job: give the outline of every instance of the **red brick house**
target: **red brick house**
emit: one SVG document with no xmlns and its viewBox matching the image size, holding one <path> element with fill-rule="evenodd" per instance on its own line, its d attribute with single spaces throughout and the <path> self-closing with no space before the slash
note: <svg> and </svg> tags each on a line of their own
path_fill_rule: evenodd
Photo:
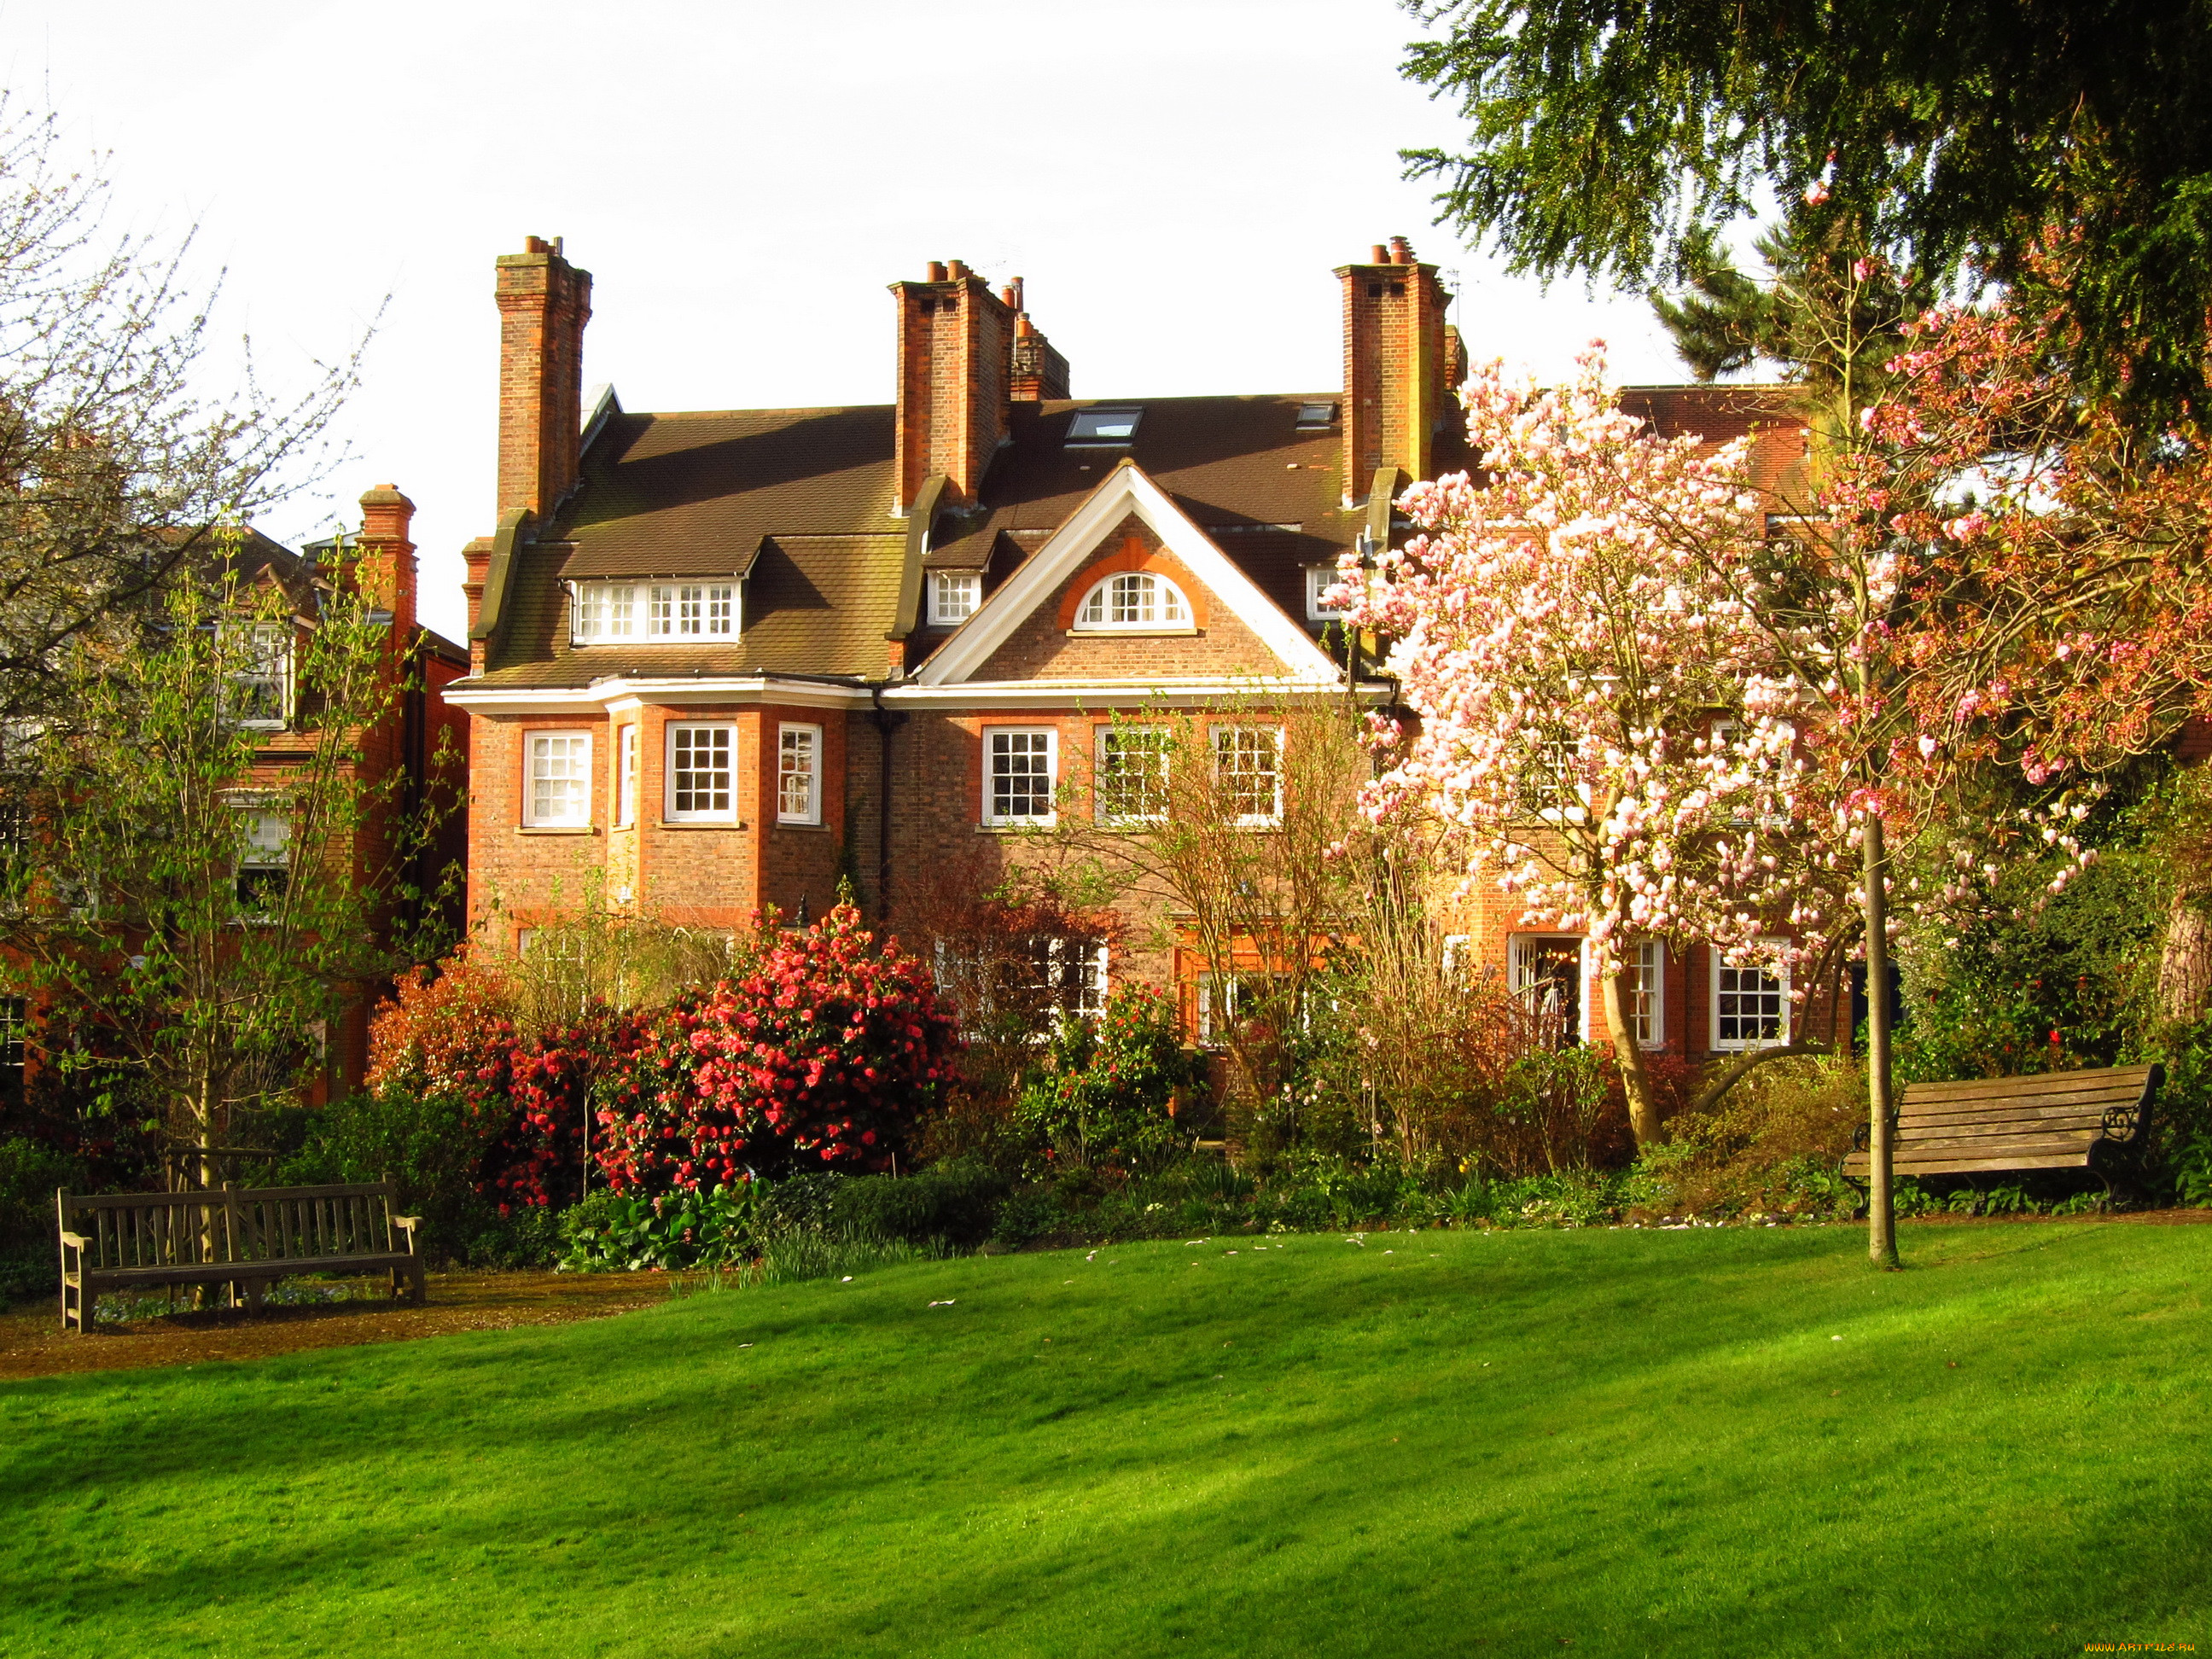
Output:
<svg viewBox="0 0 2212 1659">
<path fill-rule="evenodd" d="M 894 284 L 893 402 L 858 407 L 645 414 L 623 410 L 610 387 L 586 398 L 581 368 L 592 277 L 536 238 L 496 264 L 502 340 L 497 530 L 467 548 L 471 671 L 447 696 L 471 715 L 471 917 L 489 946 L 511 949 L 588 890 L 679 924 L 732 928 L 763 907 L 821 910 L 844 875 L 893 929 L 934 872 L 999 854 L 1005 831 L 1048 822 L 1075 767 L 1111 768 L 1112 716 L 1166 706 L 1207 711 L 1249 693 L 1389 701 L 1394 688 L 1352 652 L 1359 684 L 1347 689 L 1346 650 L 1321 598 L 1346 550 L 1392 535 L 1391 501 L 1405 483 L 1470 465 L 1451 393 L 1466 362 L 1437 273 L 1400 240 L 1335 272 L 1343 298 L 1344 387 L 1251 396 L 1074 399 L 1066 362 L 1030 322 L 1019 280 L 999 293 L 956 260 Z M 1730 437 L 1772 406 L 1756 391 L 1673 387 L 1633 394 L 1659 424 Z M 1163 983 L 1182 969 L 1157 947 L 1106 952 L 1084 945 L 1083 1000 L 1128 975 Z M 1462 949 L 1527 978 L 1528 951 L 1494 917 Z M 1267 773 L 1270 754 L 1229 738 L 1223 761 Z M 1802 453 L 1795 428 L 1768 441 L 1770 467 Z M 1710 1028 L 1668 1015 L 1667 1032 L 1702 1044 Z"/>
</svg>

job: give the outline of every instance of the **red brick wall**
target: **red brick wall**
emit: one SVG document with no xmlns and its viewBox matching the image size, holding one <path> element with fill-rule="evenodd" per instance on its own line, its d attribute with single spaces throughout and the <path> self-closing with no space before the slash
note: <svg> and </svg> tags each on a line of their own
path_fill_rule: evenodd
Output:
<svg viewBox="0 0 2212 1659">
<path fill-rule="evenodd" d="M 971 503 L 978 500 L 981 480 L 1009 428 L 1014 312 L 957 260 L 949 269 L 933 264 L 927 282 L 894 283 L 898 319 L 895 473 L 900 507 L 912 504 L 927 477 L 945 475 L 956 501 Z"/>
</svg>

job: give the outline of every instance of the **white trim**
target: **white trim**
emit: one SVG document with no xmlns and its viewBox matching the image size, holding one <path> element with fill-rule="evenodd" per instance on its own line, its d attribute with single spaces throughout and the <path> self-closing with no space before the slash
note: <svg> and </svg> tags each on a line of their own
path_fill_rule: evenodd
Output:
<svg viewBox="0 0 2212 1659">
<path fill-rule="evenodd" d="M 623 723 L 617 727 L 617 747 L 616 810 L 613 828 L 635 828 L 636 822 L 641 757 L 641 726 L 635 720 Z"/>
<path fill-rule="evenodd" d="M 787 707 L 845 708 L 869 707 L 872 690 L 866 684 L 842 685 L 766 676 L 702 677 L 608 678 L 583 687 L 541 687 L 469 686 L 465 680 L 447 687 L 444 701 L 456 707 L 483 709 L 489 713 L 573 714 L 623 704 L 657 707 L 771 702 Z"/>
<path fill-rule="evenodd" d="M 1056 727 L 997 724 L 984 726 L 980 732 L 982 744 L 981 822 L 987 826 L 1018 826 L 1052 828 L 1056 823 L 1056 806 L 1049 805 L 1043 814 L 999 814 L 994 811 L 994 750 L 997 737 L 1019 735 L 1044 737 L 1048 802 L 1055 801 L 1060 778 L 1058 762 L 1058 734 Z"/>
<path fill-rule="evenodd" d="M 1709 1048 L 1718 1052 L 1745 1052 L 1759 1048 L 1786 1045 L 1791 1039 L 1792 1012 L 1790 974 L 1786 962 L 1778 959 L 1785 941 L 1762 938 L 1757 945 L 1772 949 L 1776 957 L 1763 964 L 1754 961 L 1735 967 L 1729 963 L 1724 952 L 1717 949 L 1710 951 L 1709 994 Z M 1779 1033 L 1771 1042 L 1737 1038 L 1723 1041 L 1720 1035 L 1722 977 L 1723 972 L 1753 970 L 1779 983 Z"/>
<path fill-rule="evenodd" d="M 740 743 L 738 726 L 728 721 L 671 721 L 665 726 L 663 817 L 667 823 L 736 823 L 739 817 Z M 676 805 L 678 769 L 676 758 L 678 735 L 696 732 L 727 734 L 727 806 L 680 809 Z"/>
<path fill-rule="evenodd" d="M 891 707 L 967 708 L 1055 708 L 1103 714 L 1118 708 L 1133 711 L 1166 708 L 1218 708 L 1224 703 L 1291 696 L 1345 696 L 1341 678 L 1333 684 L 1278 678 L 1227 677 L 1208 681 L 1162 681 L 1133 677 L 1127 679 L 1042 680 L 971 682 L 935 685 L 908 682 L 885 689 L 883 702 Z M 1358 690 L 1361 702 L 1380 705 L 1391 700 L 1395 689 L 1389 682 L 1363 681 Z"/>
<path fill-rule="evenodd" d="M 1115 469 L 1049 539 L 991 594 L 960 632 L 924 664 L 915 679 L 922 686 L 944 686 L 964 682 L 980 670 L 1030 615 L 1046 602 L 1091 558 L 1104 538 L 1133 512 L 1218 602 L 1246 623 L 1290 672 L 1291 681 L 1342 687 L 1340 672 L 1299 623 L 1285 615 L 1138 465 L 1127 461 Z"/>
<path fill-rule="evenodd" d="M 776 819 L 780 824 L 818 825 L 822 823 L 823 727 L 817 723 L 780 722 L 777 728 L 775 783 Z M 806 805 L 799 813 L 786 811 L 783 785 L 786 775 L 782 763 L 788 738 L 796 734 L 805 734 L 807 741 L 805 747 L 809 763 L 805 774 L 809 791 Z"/>
<path fill-rule="evenodd" d="M 584 729 L 526 729 L 520 744 L 520 823 L 525 828 L 588 828 L 593 822 L 592 787 L 593 741 L 592 732 Z M 537 811 L 533 775 L 536 757 L 532 750 L 540 739 L 565 738 L 580 741 L 580 776 L 572 780 L 578 785 L 574 799 L 580 809 L 580 817 L 560 816 L 541 817 Z M 568 757 L 569 763 L 576 764 L 573 750 Z"/>
</svg>

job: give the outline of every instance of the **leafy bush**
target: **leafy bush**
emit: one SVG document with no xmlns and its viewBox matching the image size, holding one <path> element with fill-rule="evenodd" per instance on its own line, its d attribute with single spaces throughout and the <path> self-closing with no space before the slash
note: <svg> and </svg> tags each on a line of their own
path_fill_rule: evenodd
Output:
<svg viewBox="0 0 2212 1659">
<path fill-rule="evenodd" d="M 908 1146 L 917 1122 L 952 1077 L 958 1040 L 953 1018 L 939 1008 L 925 965 L 861 928 L 857 910 L 842 903 L 809 930 L 785 933 L 762 952 L 757 970 L 703 995 L 686 997 L 641 1028 L 605 1085 L 599 1161 L 615 1190 L 652 1194 L 690 1190 L 827 1165 L 851 1170 L 881 1170 Z"/>
<path fill-rule="evenodd" d="M 1064 1166 L 1100 1166 L 1127 1170 L 1161 1168 L 1181 1151 L 1189 1138 L 1176 1116 L 1184 1100 L 1195 1097 L 1204 1084 L 1205 1057 L 1183 1047 L 1176 1011 L 1170 998 L 1147 987 L 1129 986 L 1115 992 L 1098 1021 L 1058 1020 L 1048 1048 L 1045 1074 L 1031 1081 L 1023 1092 L 1016 1116 L 1048 1161 Z"/>
<path fill-rule="evenodd" d="M 1006 1177 L 979 1164 L 956 1161 L 929 1167 L 910 1176 L 867 1176 L 847 1178 L 837 1183 L 816 1230 L 838 1233 L 846 1237 L 965 1249 L 977 1247 L 993 1235 L 997 1211 L 1011 1184 Z M 797 1230 L 786 1225 L 780 1233 Z"/>
<path fill-rule="evenodd" d="M 757 1257 L 760 1252 L 762 1209 L 758 1192 L 751 1182 L 655 1195 L 600 1191 L 570 1207 L 562 1215 L 562 1267 L 573 1272 L 732 1267 Z"/>
</svg>

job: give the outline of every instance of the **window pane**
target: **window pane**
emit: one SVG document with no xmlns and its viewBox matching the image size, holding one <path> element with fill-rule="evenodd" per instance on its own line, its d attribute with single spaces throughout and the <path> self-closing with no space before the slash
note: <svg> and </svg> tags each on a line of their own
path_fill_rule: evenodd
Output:
<svg viewBox="0 0 2212 1659">
<path fill-rule="evenodd" d="M 535 734 L 530 740 L 528 793 L 529 821 L 536 824 L 587 823 L 588 735 L 579 733 Z"/>
<path fill-rule="evenodd" d="M 1279 733 L 1271 728 L 1244 727 L 1217 728 L 1213 733 L 1218 779 L 1224 795 L 1224 809 L 1233 819 L 1247 822 L 1273 822 L 1280 815 Z"/>
<path fill-rule="evenodd" d="M 933 600 L 936 622 L 955 623 L 966 620 L 973 612 L 980 585 L 980 577 L 971 573 L 939 572 L 933 577 Z"/>
<path fill-rule="evenodd" d="M 1716 1046 L 1754 1047 L 1786 1041 L 1786 983 L 1778 974 L 1758 966 L 1732 967 L 1723 962 L 1717 966 Z"/>
<path fill-rule="evenodd" d="M 733 729 L 728 726 L 678 726 L 673 732 L 672 757 L 672 811 L 683 816 L 724 815 L 730 811 L 733 795 L 732 752 Z"/>
<path fill-rule="evenodd" d="M 1078 410 L 1071 421 L 1068 442 L 1106 442 L 1131 441 L 1143 414 L 1140 408 Z"/>
<path fill-rule="evenodd" d="M 993 730 L 990 739 L 989 763 L 990 816 L 995 820 L 1047 817 L 1053 811 L 1052 735 L 1049 732 Z"/>
<path fill-rule="evenodd" d="M 1582 941 L 1575 937 L 1516 939 L 1512 949 L 1513 988 L 1531 1012 L 1556 1024 L 1559 1039 L 1571 1042 L 1579 1039 L 1582 1027 Z"/>
<path fill-rule="evenodd" d="M 811 726 L 782 726 L 780 744 L 778 807 L 780 817 L 789 821 L 812 822 L 817 818 L 817 731 Z"/>
<path fill-rule="evenodd" d="M 1164 731 L 1115 727 L 1099 730 L 1097 763 L 1099 813 L 1105 819 L 1119 821 L 1153 820 L 1165 815 L 1168 734 Z"/>
<path fill-rule="evenodd" d="M 639 752 L 639 728 L 633 724 L 623 726 L 620 742 L 617 812 L 620 823 L 629 824 L 635 821 Z"/>
<path fill-rule="evenodd" d="M 725 585 L 708 588 L 707 633 L 711 636 L 726 637 L 734 633 L 734 587 Z"/>
<path fill-rule="evenodd" d="M 673 635 L 675 629 L 676 590 L 672 587 L 656 586 L 650 589 L 650 634 L 656 637 L 666 637 Z"/>
<path fill-rule="evenodd" d="M 1647 941 L 1638 946 L 1636 957 L 1629 970 L 1632 1012 L 1638 1042 L 1644 1046 L 1656 1046 L 1661 1040 L 1660 1021 L 1663 963 L 1662 946 L 1656 941 Z"/>
</svg>

